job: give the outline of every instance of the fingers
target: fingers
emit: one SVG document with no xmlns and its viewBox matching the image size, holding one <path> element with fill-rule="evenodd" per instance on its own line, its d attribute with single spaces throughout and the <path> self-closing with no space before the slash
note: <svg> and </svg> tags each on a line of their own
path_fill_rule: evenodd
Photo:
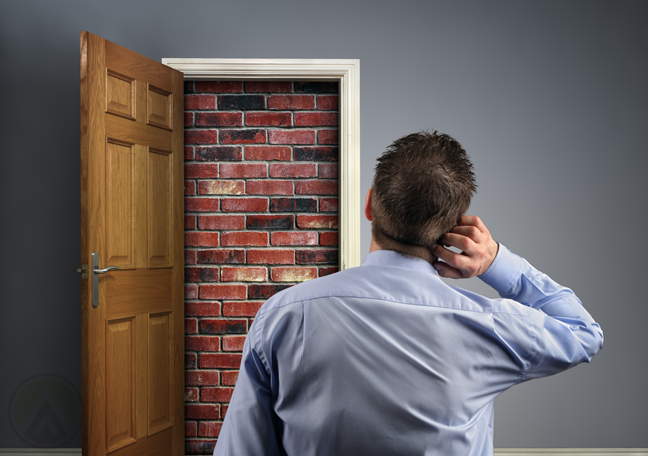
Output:
<svg viewBox="0 0 648 456">
<path fill-rule="evenodd" d="M 446 263 L 440 261 L 436 261 L 432 263 L 433 266 L 441 277 L 458 279 L 463 278 L 461 272 L 457 269 L 452 267 Z"/>
<path fill-rule="evenodd" d="M 464 278 L 473 276 L 479 268 L 479 264 L 470 256 L 464 253 L 456 253 L 437 244 L 432 249 L 432 253 L 448 265 L 448 268 L 443 267 L 444 271 L 450 275 L 444 277 Z M 442 262 L 440 266 L 445 266 Z"/>
</svg>

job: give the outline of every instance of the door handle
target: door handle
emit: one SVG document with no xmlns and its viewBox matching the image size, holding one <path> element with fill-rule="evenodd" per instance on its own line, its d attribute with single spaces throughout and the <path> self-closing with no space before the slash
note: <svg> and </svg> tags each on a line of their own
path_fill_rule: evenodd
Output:
<svg viewBox="0 0 648 456">
<path fill-rule="evenodd" d="M 109 266 L 103 269 L 99 269 L 99 254 L 96 252 L 92 252 L 92 302 L 93 308 L 97 308 L 99 304 L 99 283 L 98 279 L 99 274 L 104 274 L 113 270 L 120 270 L 120 268 L 116 266 Z"/>
</svg>

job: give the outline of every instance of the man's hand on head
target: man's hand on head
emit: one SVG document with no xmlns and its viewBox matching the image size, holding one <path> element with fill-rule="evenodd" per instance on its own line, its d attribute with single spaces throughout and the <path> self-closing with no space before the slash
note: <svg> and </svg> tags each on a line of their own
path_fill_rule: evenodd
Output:
<svg viewBox="0 0 648 456">
<path fill-rule="evenodd" d="M 441 237 L 438 244 L 434 245 L 431 250 L 433 254 L 443 261 L 436 261 L 432 264 L 438 272 L 440 276 L 450 278 L 470 278 L 484 273 L 490 266 L 498 253 L 499 245 L 493 240 L 489 231 L 478 216 L 463 216 L 452 230 Z M 443 246 L 458 248 L 462 253 L 457 253 Z"/>
</svg>

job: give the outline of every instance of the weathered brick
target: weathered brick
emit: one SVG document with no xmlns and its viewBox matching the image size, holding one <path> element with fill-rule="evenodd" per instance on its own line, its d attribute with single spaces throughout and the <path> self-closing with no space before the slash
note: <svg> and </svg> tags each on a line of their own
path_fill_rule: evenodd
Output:
<svg viewBox="0 0 648 456">
<path fill-rule="evenodd" d="M 246 301 L 242 302 L 238 301 L 231 302 L 227 301 L 223 303 L 223 315 L 233 317 L 239 316 L 240 317 L 254 317 L 263 303 L 264 302 L 252 302 Z"/>
<path fill-rule="evenodd" d="M 221 110 L 258 110 L 265 109 L 265 97 L 262 95 L 218 95 L 218 108 Z"/>
<path fill-rule="evenodd" d="M 198 217 L 198 228 L 202 230 L 230 230 L 245 229 L 245 215 L 202 215 Z"/>
<path fill-rule="evenodd" d="M 338 126 L 338 114 L 335 112 L 296 112 L 294 115 L 294 122 L 295 126 Z"/>
<path fill-rule="evenodd" d="M 196 148 L 196 152 L 195 161 L 242 161 L 242 146 L 203 146 Z"/>
<path fill-rule="evenodd" d="M 271 235 L 271 245 L 317 245 L 318 240 L 318 236 L 316 232 L 273 232 Z"/>
<path fill-rule="evenodd" d="M 246 126 L 280 126 L 287 127 L 292 126 L 292 115 L 288 112 L 248 112 L 245 116 L 245 122 Z"/>
<path fill-rule="evenodd" d="M 204 319 L 199 322 L 200 334 L 245 334 L 247 331 L 247 324 L 246 320 L 234 320 L 212 319 Z"/>
<path fill-rule="evenodd" d="M 245 147 L 245 160 L 264 160 L 291 161 L 291 148 L 288 146 L 256 146 L 250 145 Z"/>
<path fill-rule="evenodd" d="M 218 211 L 219 203 L 218 199 L 208 198 L 185 198 L 184 202 L 185 206 L 185 212 L 213 212 Z"/>
<path fill-rule="evenodd" d="M 264 232 L 239 232 L 223 232 L 221 238 L 221 242 L 223 246 L 268 246 L 268 233 Z"/>
<path fill-rule="evenodd" d="M 267 271 L 265 268 L 253 267 L 243 267 L 239 268 L 221 268 L 221 280 L 224 282 L 262 282 L 267 281 Z"/>
<path fill-rule="evenodd" d="M 219 235 L 218 233 L 204 232 L 189 232 L 185 234 L 185 247 L 215 247 L 219 245 L 218 239 Z"/>
<path fill-rule="evenodd" d="M 302 178 L 315 177 L 317 174 L 316 169 L 316 165 L 308 163 L 300 164 L 280 163 L 282 164 L 270 164 L 269 167 L 270 177 L 277 178 Z"/>
<path fill-rule="evenodd" d="M 186 130 L 184 133 L 184 144 L 218 144 L 218 131 L 214 130 Z"/>
<path fill-rule="evenodd" d="M 222 212 L 266 212 L 268 209 L 268 200 L 265 198 L 222 198 Z"/>
<path fill-rule="evenodd" d="M 296 93 L 338 93 L 339 89 L 339 82 L 328 82 L 308 81 L 306 82 L 295 82 L 294 89 Z"/>
<path fill-rule="evenodd" d="M 243 126 L 243 114 L 238 112 L 210 112 L 206 113 L 197 113 L 195 122 L 197 127 L 239 126 Z"/>
<path fill-rule="evenodd" d="M 194 195 L 196 190 L 195 181 L 191 180 L 184 182 L 184 195 L 186 196 L 190 196 Z"/>
<path fill-rule="evenodd" d="M 247 262 L 250 264 L 294 264 L 294 256 L 295 258 L 294 250 L 268 249 L 251 249 L 247 251 Z"/>
<path fill-rule="evenodd" d="M 248 215 L 246 225 L 247 229 L 292 229 L 294 226 L 294 215 Z"/>
<path fill-rule="evenodd" d="M 192 353 L 193 354 L 185 354 L 185 369 L 195 369 L 197 366 L 197 355 Z"/>
<path fill-rule="evenodd" d="M 317 108 L 320 110 L 338 110 L 338 95 L 322 95 L 317 97 Z"/>
<path fill-rule="evenodd" d="M 184 218 L 184 229 L 187 230 L 192 230 L 196 229 L 196 216 L 194 215 L 185 215 Z"/>
<path fill-rule="evenodd" d="M 275 294 L 283 290 L 292 286 L 293 285 L 261 285 L 251 284 L 249 287 L 249 299 L 266 299 L 271 297 Z"/>
<path fill-rule="evenodd" d="M 244 343 L 246 338 L 245 336 L 229 336 L 227 337 L 223 337 L 223 351 L 228 352 L 239 352 L 243 350 Z"/>
<path fill-rule="evenodd" d="M 219 169 L 217 164 L 206 163 L 204 164 L 186 164 L 184 167 L 184 177 L 188 179 L 195 178 L 214 178 L 218 177 Z"/>
<path fill-rule="evenodd" d="M 198 332 L 198 324 L 196 319 L 192 318 L 185 318 L 185 334 L 197 334 Z"/>
<path fill-rule="evenodd" d="M 339 268 L 337 267 L 324 267 L 319 269 L 319 277 L 322 277 L 335 273 L 339 271 Z"/>
<path fill-rule="evenodd" d="M 306 195 L 338 195 L 338 180 L 306 180 L 304 181 L 295 181 L 295 193 L 299 195 L 301 194 Z"/>
<path fill-rule="evenodd" d="M 270 205 L 270 212 L 317 212 L 317 203 L 316 199 L 310 198 L 272 198 Z"/>
<path fill-rule="evenodd" d="M 186 94 L 195 92 L 194 91 L 194 81 L 184 81 L 183 87 L 184 89 L 184 93 Z"/>
<path fill-rule="evenodd" d="M 240 264 L 245 263 L 245 251 L 236 249 L 216 249 L 214 250 L 203 250 L 197 252 L 197 264 Z"/>
<path fill-rule="evenodd" d="M 317 277 L 317 268 L 297 267 L 290 267 L 286 268 L 272 268 L 271 273 L 271 280 L 277 282 L 301 282 L 312 279 Z"/>
<path fill-rule="evenodd" d="M 185 406 L 185 419 L 220 419 L 220 406 L 216 404 L 191 404 Z"/>
<path fill-rule="evenodd" d="M 266 143 L 266 131 L 261 129 L 247 129 L 243 130 L 221 130 L 221 144 L 255 144 Z"/>
<path fill-rule="evenodd" d="M 220 338 L 215 336 L 185 336 L 185 351 L 203 351 L 216 352 L 220 351 Z"/>
<path fill-rule="evenodd" d="M 199 397 L 199 395 L 198 388 L 185 388 L 185 402 L 197 402 Z"/>
<path fill-rule="evenodd" d="M 296 256 L 296 264 L 338 264 L 338 249 L 316 249 L 308 250 L 298 250 L 295 252 Z"/>
<path fill-rule="evenodd" d="M 226 178 L 254 178 L 267 177 L 267 165 L 262 163 L 242 163 L 240 164 L 222 164 L 220 168 L 221 177 Z"/>
<path fill-rule="evenodd" d="M 194 250 L 185 250 L 185 265 L 189 265 L 196 264 L 196 251 Z"/>
<path fill-rule="evenodd" d="M 338 129 L 334 130 L 318 130 L 318 144 L 339 144 Z"/>
<path fill-rule="evenodd" d="M 267 195 L 293 195 L 293 182 L 291 181 L 265 180 L 260 181 L 246 181 L 246 194 Z"/>
<path fill-rule="evenodd" d="M 223 371 L 222 374 L 222 379 L 221 384 L 223 385 L 230 386 L 234 386 L 238 378 L 238 372 L 234 371 Z"/>
<path fill-rule="evenodd" d="M 245 92 L 250 93 L 285 93 L 292 92 L 292 82 L 288 81 L 246 81 L 245 84 Z"/>
<path fill-rule="evenodd" d="M 320 212 L 338 212 L 338 198 L 320 198 L 319 202 L 320 208 Z"/>
<path fill-rule="evenodd" d="M 191 440 L 187 439 L 189 440 L 185 440 L 185 455 L 209 455 L 213 454 L 215 444 L 215 440 Z"/>
<path fill-rule="evenodd" d="M 216 105 L 216 97 L 212 95 L 184 95 L 184 110 L 211 110 L 215 109 Z"/>
<path fill-rule="evenodd" d="M 226 415 L 228 408 L 228 404 L 226 403 L 221 405 L 221 413 L 222 419 L 224 419 Z"/>
<path fill-rule="evenodd" d="M 188 421 L 190 422 L 185 422 L 185 437 L 196 437 L 197 435 L 197 422 L 195 421 Z"/>
<path fill-rule="evenodd" d="M 186 284 L 185 287 L 185 299 L 196 299 L 197 297 L 198 289 L 196 285 L 190 284 Z"/>
<path fill-rule="evenodd" d="M 209 267 L 207 268 L 185 267 L 185 282 L 218 282 L 220 277 L 218 268 Z"/>
<path fill-rule="evenodd" d="M 324 232 L 320 233 L 320 245 L 323 246 L 337 246 L 338 244 L 339 233 L 337 232 Z"/>
<path fill-rule="evenodd" d="M 187 127 L 192 127 L 194 124 L 194 113 L 186 112 L 184 114 L 184 126 Z"/>
<path fill-rule="evenodd" d="M 201 93 L 242 93 L 243 89 L 243 83 L 240 81 L 195 81 L 195 91 Z"/>
<path fill-rule="evenodd" d="M 223 424 L 222 422 L 204 421 L 199 422 L 198 435 L 201 437 L 210 437 L 214 438 L 219 436 Z"/>
<path fill-rule="evenodd" d="M 239 369 L 241 360 L 241 354 L 216 354 L 208 353 L 199 355 L 199 368 L 205 369 L 230 368 Z"/>
<path fill-rule="evenodd" d="M 202 299 L 245 299 L 247 294 L 247 287 L 244 285 L 222 285 L 218 284 L 211 285 L 200 285 L 199 296 Z"/>
<path fill-rule="evenodd" d="M 198 182 L 198 193 L 202 195 L 208 194 L 215 195 L 239 195 L 245 193 L 245 181 L 236 181 L 228 180 L 224 181 L 210 180 L 203 180 Z"/>
<path fill-rule="evenodd" d="M 189 302 L 185 303 L 185 316 L 220 316 L 221 314 L 220 310 L 221 306 L 218 302 L 211 302 L 200 301 L 196 302 Z"/>
<path fill-rule="evenodd" d="M 339 177 L 338 170 L 338 163 L 332 164 L 318 164 L 318 177 L 325 179 L 336 179 Z"/>
<path fill-rule="evenodd" d="M 184 160 L 187 161 L 193 160 L 194 156 L 194 147 L 192 146 L 185 146 L 184 149 Z"/>
<path fill-rule="evenodd" d="M 315 97 L 308 95 L 272 95 L 268 97 L 268 109 L 275 110 L 292 110 L 315 109 Z"/>
<path fill-rule="evenodd" d="M 338 147 L 328 146 L 322 146 L 318 147 L 297 147 L 294 149 L 295 161 L 338 161 L 339 156 L 338 155 L 339 150 Z"/>
<path fill-rule="evenodd" d="M 316 132 L 313 130 L 269 130 L 269 144 L 315 144 Z"/>
<path fill-rule="evenodd" d="M 204 386 L 202 385 L 214 386 L 220 384 L 218 371 L 186 371 L 185 374 L 185 385 L 192 386 Z M 201 338 L 210 339 L 219 339 L 219 337 L 202 336 Z"/>
<path fill-rule="evenodd" d="M 303 229 L 320 229 L 324 228 L 329 229 L 338 229 L 338 215 L 297 215 L 297 227 Z"/>
</svg>

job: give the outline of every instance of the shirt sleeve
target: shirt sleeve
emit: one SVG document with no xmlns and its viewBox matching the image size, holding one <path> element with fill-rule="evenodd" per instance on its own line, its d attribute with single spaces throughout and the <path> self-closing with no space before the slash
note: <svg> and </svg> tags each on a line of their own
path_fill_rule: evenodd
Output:
<svg viewBox="0 0 648 456">
<path fill-rule="evenodd" d="M 546 275 L 531 266 L 527 261 L 511 252 L 500 243 L 498 255 L 486 272 L 479 277 L 498 292 L 502 298 L 515 301 L 529 308 L 526 316 L 530 349 L 522 374 L 519 381 L 555 374 L 582 362 L 588 362 L 603 346 L 603 334 L 601 329 L 571 290 L 558 284 Z"/>
</svg>

